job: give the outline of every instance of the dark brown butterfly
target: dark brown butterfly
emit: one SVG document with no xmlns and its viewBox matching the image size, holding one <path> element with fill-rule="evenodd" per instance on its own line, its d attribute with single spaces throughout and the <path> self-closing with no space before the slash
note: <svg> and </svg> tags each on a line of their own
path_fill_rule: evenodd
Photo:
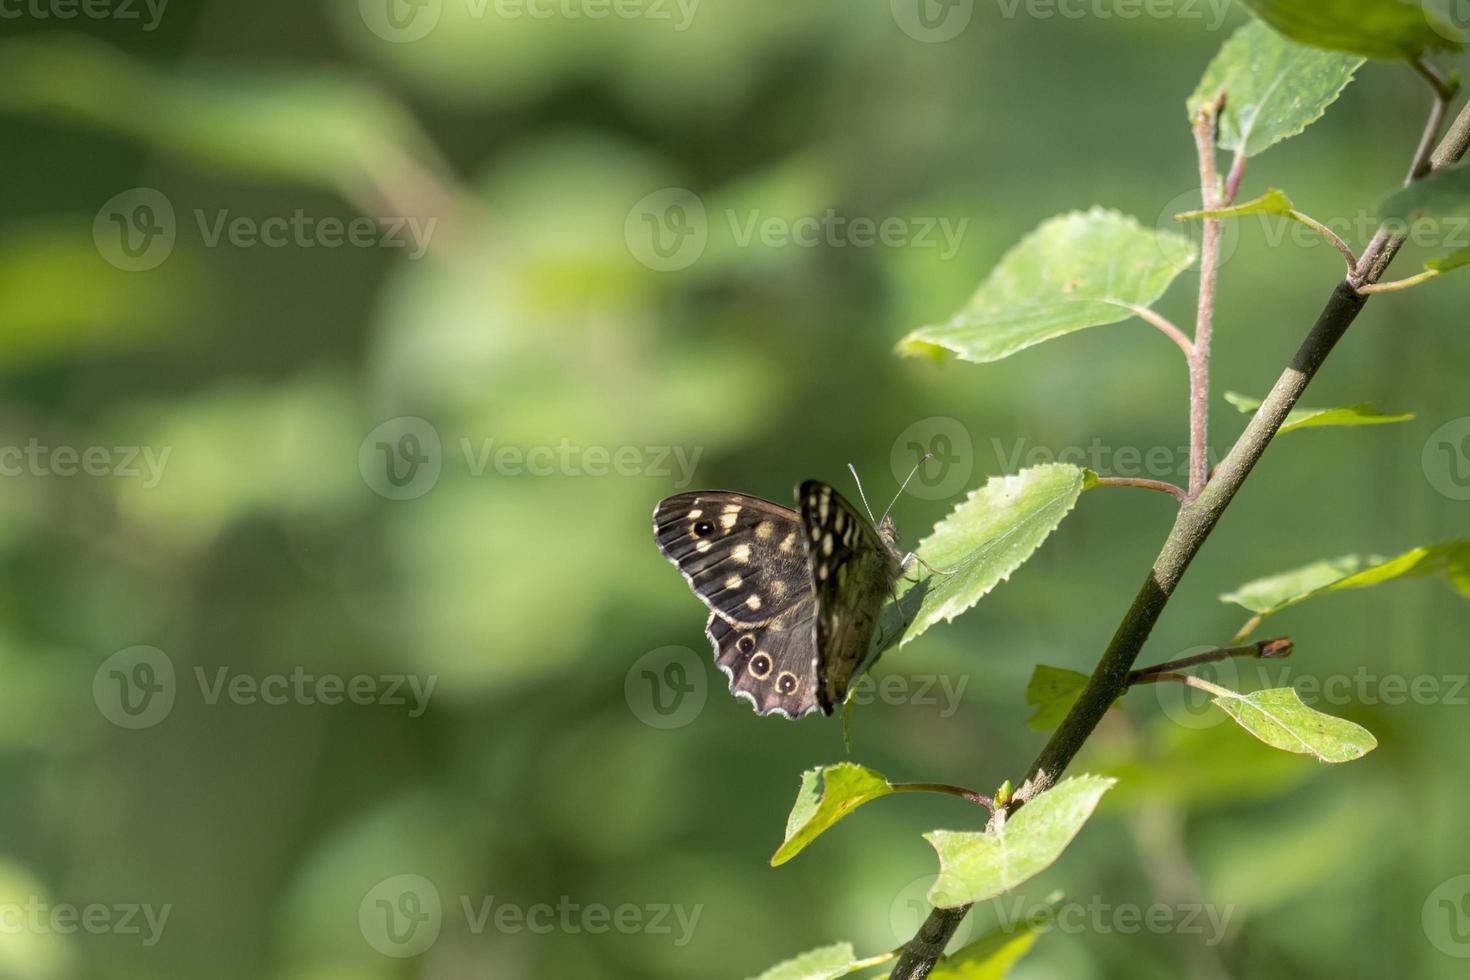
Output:
<svg viewBox="0 0 1470 980">
<path fill-rule="evenodd" d="M 798 718 L 819 708 L 828 715 L 845 699 L 853 678 L 866 661 L 884 602 L 914 557 L 898 550 L 895 523 L 886 514 L 875 526 L 827 483 L 809 479 L 796 488 L 799 512 L 756 497 L 709 490 L 682 493 L 660 501 L 653 515 L 654 536 L 662 553 L 677 566 L 692 589 L 712 610 L 705 630 L 714 645 L 717 664 L 728 676 L 732 693 L 750 701 L 758 714 Z"/>
</svg>

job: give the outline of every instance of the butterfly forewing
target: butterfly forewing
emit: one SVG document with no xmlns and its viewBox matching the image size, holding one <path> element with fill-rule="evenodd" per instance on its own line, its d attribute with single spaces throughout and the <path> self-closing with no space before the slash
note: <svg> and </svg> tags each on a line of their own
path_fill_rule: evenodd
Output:
<svg viewBox="0 0 1470 980">
<path fill-rule="evenodd" d="M 810 574 L 816 597 L 815 647 L 818 704 L 827 715 L 845 698 L 853 677 L 866 660 L 882 607 L 901 571 L 900 561 L 873 525 L 828 484 L 808 479 L 798 489 Z"/>
<path fill-rule="evenodd" d="M 718 491 L 694 491 L 669 497 L 660 502 L 654 513 L 654 533 L 659 549 L 681 571 L 695 593 L 720 617 L 734 624 L 762 624 L 771 622 L 811 592 L 799 514 L 764 499 Z"/>
</svg>

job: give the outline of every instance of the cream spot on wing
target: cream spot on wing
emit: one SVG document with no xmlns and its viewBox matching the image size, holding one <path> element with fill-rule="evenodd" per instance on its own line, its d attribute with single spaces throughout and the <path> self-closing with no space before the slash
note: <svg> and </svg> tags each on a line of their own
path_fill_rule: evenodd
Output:
<svg viewBox="0 0 1470 980">
<path fill-rule="evenodd" d="M 732 551 L 731 556 L 734 561 L 739 564 L 745 564 L 749 562 L 750 556 L 750 546 L 747 544 L 742 544 L 735 547 Z"/>
<path fill-rule="evenodd" d="M 722 514 L 730 515 L 733 514 L 738 514 L 743 508 L 738 504 L 727 504 L 722 510 Z"/>
<path fill-rule="evenodd" d="M 825 522 L 828 520 L 830 511 L 830 497 L 824 494 L 819 501 L 818 510 L 821 521 Z"/>
<path fill-rule="evenodd" d="M 846 515 L 840 509 L 834 514 L 833 521 L 834 526 L 839 532 L 843 530 L 846 522 Z"/>
<path fill-rule="evenodd" d="M 756 537 L 761 540 L 767 540 L 771 538 L 774 532 L 774 525 L 769 521 L 761 521 L 757 526 L 755 530 Z"/>
<path fill-rule="evenodd" d="M 825 564 L 818 565 L 817 574 L 819 581 L 824 581 L 827 579 L 829 572 L 828 566 Z"/>
<path fill-rule="evenodd" d="M 712 546 L 711 542 L 707 541 L 700 541 L 695 543 L 695 550 L 700 553 L 708 552 Z"/>
<path fill-rule="evenodd" d="M 727 510 L 720 518 L 720 523 L 723 528 L 728 531 L 734 526 L 738 518 L 739 507 L 732 512 Z"/>
<path fill-rule="evenodd" d="M 762 604 L 759 596 L 755 595 L 750 595 L 745 599 L 745 604 L 750 610 L 755 611 L 759 610 Z"/>
<path fill-rule="evenodd" d="M 692 519 L 702 516 L 703 511 L 699 508 L 694 508 L 689 511 L 687 516 Z"/>
<path fill-rule="evenodd" d="M 782 541 L 779 546 L 779 550 L 783 553 L 789 553 L 793 550 L 796 534 L 794 531 L 789 533 Z"/>
<path fill-rule="evenodd" d="M 740 588 L 744 582 L 740 575 L 732 575 L 727 577 L 724 583 L 724 587 L 731 590 Z"/>
<path fill-rule="evenodd" d="M 830 532 L 821 540 L 821 551 L 824 556 L 829 556 L 833 553 L 834 540 Z"/>
<path fill-rule="evenodd" d="M 820 539 L 822 533 L 820 527 L 814 525 L 810 529 L 810 534 L 811 540 L 815 542 Z"/>
<path fill-rule="evenodd" d="M 787 593 L 788 589 L 786 582 L 779 578 L 773 578 L 770 583 L 770 589 L 778 597 L 782 597 Z"/>
</svg>

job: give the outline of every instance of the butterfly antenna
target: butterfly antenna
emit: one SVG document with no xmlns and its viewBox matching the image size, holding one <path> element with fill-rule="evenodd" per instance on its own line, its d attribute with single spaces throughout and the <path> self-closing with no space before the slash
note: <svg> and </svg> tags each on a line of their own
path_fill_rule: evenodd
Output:
<svg viewBox="0 0 1470 980">
<path fill-rule="evenodd" d="M 853 476 L 858 489 L 859 494 L 870 519 L 876 527 L 877 521 L 873 521 L 872 511 L 867 500 L 859 477 L 853 463 L 848 463 L 849 470 Z"/>
<path fill-rule="evenodd" d="M 883 514 L 883 518 L 886 518 L 891 510 L 903 493 L 904 489 L 924 463 L 933 458 L 934 454 L 931 452 L 926 452 L 918 461 L 903 482 L 893 500 Z M 881 519 L 876 523 L 881 523 Z"/>
</svg>

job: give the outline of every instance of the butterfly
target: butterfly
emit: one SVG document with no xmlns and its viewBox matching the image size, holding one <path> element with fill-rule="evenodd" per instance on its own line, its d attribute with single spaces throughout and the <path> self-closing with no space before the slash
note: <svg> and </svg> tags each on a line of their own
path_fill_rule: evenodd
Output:
<svg viewBox="0 0 1470 980">
<path fill-rule="evenodd" d="M 808 479 L 795 490 L 799 511 L 756 497 L 711 489 L 681 493 L 661 500 L 653 513 L 654 538 L 661 552 L 677 567 L 696 595 L 711 608 L 705 632 L 713 644 L 717 666 L 728 676 L 731 693 L 750 702 L 758 714 L 798 718 L 818 709 L 828 715 L 845 699 L 854 676 L 865 662 L 884 602 L 917 556 L 899 551 L 895 523 L 887 514 L 875 523 L 862 515 L 829 484 Z"/>
</svg>

